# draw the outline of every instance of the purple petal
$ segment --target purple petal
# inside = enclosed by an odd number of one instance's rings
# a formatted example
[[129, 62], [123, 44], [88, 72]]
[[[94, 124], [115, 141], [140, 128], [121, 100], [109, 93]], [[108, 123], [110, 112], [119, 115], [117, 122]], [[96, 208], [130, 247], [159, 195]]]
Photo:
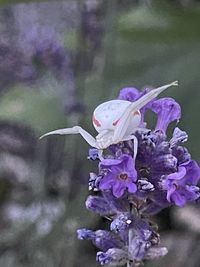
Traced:
[[177, 192], [177, 191], [173, 193], [171, 197], [172, 201], [178, 206], [183, 207], [186, 203], [186, 199], [184, 195], [179, 192]]
[[99, 158], [98, 153], [98, 149], [94, 148], [90, 148], [92, 149], [89, 149], [89, 154], [88, 159], [95, 160]]
[[181, 116], [181, 108], [180, 106], [174, 99], [170, 98], [161, 98], [161, 99], [154, 101], [151, 108], [158, 116], [157, 124], [155, 130], [161, 130], [165, 133], [168, 126], [171, 122], [175, 120], [179, 120]]
[[82, 228], [83, 229], [78, 229], [77, 231], [78, 239], [83, 240], [93, 240], [95, 239], [95, 235], [94, 231], [88, 229]]
[[186, 185], [186, 188], [185, 186], [187, 193], [187, 199], [188, 201], [192, 201], [197, 200], [200, 196], [200, 188], [196, 186], [190, 186]]
[[128, 203], [126, 197], [119, 199], [115, 197], [114, 197], [110, 190], [108, 191], [109, 190], [102, 192], [103, 195], [107, 202], [109, 203], [110, 207], [112, 207], [113, 210], [118, 211], [115, 213], [121, 212], [119, 213], [123, 212], [127, 212], [129, 209], [129, 201]]
[[173, 173], [168, 175], [167, 178], [169, 180], [179, 180], [183, 178], [185, 176], [186, 172], [186, 168], [184, 167], [180, 167], [182, 166], [178, 167], [178, 172]]
[[126, 161], [126, 165], [124, 169], [126, 172], [127, 170], [128, 175], [131, 179], [132, 181], [136, 181], [137, 179], [137, 172], [135, 168], [135, 162], [133, 158], [129, 156], [128, 157]]
[[114, 266], [123, 266], [127, 263], [128, 259], [127, 251], [125, 251], [125, 250], [113, 247], [114, 248], [111, 248], [105, 252], [99, 251], [96, 255], [96, 261], [100, 263], [101, 265]]
[[172, 148], [172, 152], [173, 156], [175, 156], [177, 158], [178, 162], [178, 164], [182, 164], [191, 160], [191, 156], [186, 148], [179, 145], [177, 147], [177, 145], [173, 147]]
[[167, 192], [167, 199], [170, 203], [171, 201], [171, 197], [174, 192], [175, 192], [176, 188], [176, 186], [174, 185], [172, 185]]
[[128, 174], [129, 178], [131, 181], [132, 182], [136, 182], [137, 180], [137, 172], [136, 171], [132, 171], [131, 173], [131, 170]]
[[177, 158], [172, 155], [168, 153], [169, 154], [162, 154], [157, 156], [152, 159], [152, 163], [154, 166], [154, 171], [159, 174], [160, 173], [166, 174], [169, 173], [176, 171], [177, 167]]
[[125, 167], [127, 170], [135, 170], [135, 162], [133, 158], [129, 156], [125, 158], [124, 157]]
[[131, 182], [130, 181], [127, 185], [128, 189], [128, 192], [131, 193], [135, 193], [137, 191], [137, 187], [135, 183]]
[[99, 186], [100, 190], [107, 190], [111, 188], [114, 182], [114, 177], [112, 175], [108, 174], [109, 175], [104, 176], [102, 180], [100, 182]]
[[142, 92], [141, 92], [137, 89], [133, 87], [127, 87], [122, 89], [121, 88], [120, 93], [118, 99], [122, 100], [126, 100], [132, 102], [140, 98], [142, 94]]
[[108, 167], [118, 165], [124, 160], [122, 159], [105, 159], [100, 162], [100, 167], [104, 168], [102, 167]]
[[173, 136], [170, 141], [171, 147], [172, 147], [180, 143], [183, 143], [187, 141], [188, 140], [188, 136], [186, 132], [184, 131], [183, 131], [177, 127], [174, 129]]
[[190, 161], [185, 163], [180, 166], [184, 166], [186, 169], [185, 181], [188, 183], [193, 184], [191, 185], [196, 185], [200, 178], [200, 168], [196, 161], [192, 160]]
[[99, 230], [95, 231], [95, 239], [93, 239], [93, 244], [94, 242], [95, 246], [104, 251], [108, 250], [109, 249], [114, 247], [117, 248], [121, 248], [123, 246], [123, 242], [120, 240], [119, 240], [117, 236], [111, 232], [104, 230]]
[[85, 203], [86, 204], [86, 208], [89, 209], [89, 210], [99, 214], [102, 216], [109, 215], [109, 214], [113, 214], [115, 211], [108, 201], [103, 197], [99, 196], [95, 196], [89, 195]]
[[126, 188], [125, 183], [116, 181], [114, 185], [113, 186], [113, 195], [118, 198], [119, 198], [123, 195]]

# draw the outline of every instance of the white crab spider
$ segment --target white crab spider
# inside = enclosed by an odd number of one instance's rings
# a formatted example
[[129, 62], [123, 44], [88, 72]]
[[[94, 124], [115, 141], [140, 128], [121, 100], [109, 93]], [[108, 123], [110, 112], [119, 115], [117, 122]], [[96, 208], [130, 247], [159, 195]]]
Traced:
[[113, 100], [105, 102], [101, 104], [94, 110], [93, 117], [92, 121], [94, 126], [98, 133], [98, 134], [95, 138], [81, 127], [80, 126], [76, 126], [69, 128], [60, 129], [46, 133], [39, 138], [43, 138], [45, 136], [56, 134], [64, 135], [69, 134], [80, 134], [86, 141], [89, 145], [99, 150], [100, 157], [104, 148], [105, 149], [111, 145], [119, 143], [119, 142], [134, 139], [134, 158], [136, 157], [137, 151], [137, 138], [133, 134], [137, 129], [141, 121], [140, 109], [163, 91], [169, 87], [178, 85], [178, 81], [174, 81], [174, 82], [152, 90], [134, 102], [123, 100]]

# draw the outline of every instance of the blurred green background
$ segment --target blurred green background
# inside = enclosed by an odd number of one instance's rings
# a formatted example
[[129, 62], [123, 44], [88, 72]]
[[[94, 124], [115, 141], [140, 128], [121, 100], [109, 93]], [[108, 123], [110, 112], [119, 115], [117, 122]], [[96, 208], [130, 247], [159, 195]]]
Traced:
[[[121, 88], [131, 86], [141, 89], [147, 86], [157, 87], [178, 79], [180, 87], [168, 89], [163, 95], [173, 97], [182, 105], [182, 117], [178, 125], [190, 135], [186, 145], [195, 160], [200, 161], [199, 116], [200, 106], [199, 102], [200, 94], [199, 88], [200, 80], [200, 1], [190, 0], [105, 0], [27, 1], [2, 0], [0, 8], [0, 153], [0, 203], [1, 207], [0, 236], [0, 267], [34, 267], [99, 266], [95, 261], [95, 248], [90, 244], [76, 239], [76, 229], [81, 227], [98, 228], [106, 228], [106, 221], [86, 210], [84, 203], [88, 193], [87, 189], [88, 173], [95, 170], [96, 164], [87, 160], [88, 146], [80, 136], [54, 136], [38, 141], [39, 136], [48, 131], [55, 129], [80, 125], [94, 135], [96, 134], [91, 123], [91, 115], [96, 106], [105, 101], [116, 98]], [[162, 241], [169, 249], [169, 255], [160, 261], [148, 263], [148, 266], [199, 267], [200, 243], [199, 237], [200, 229], [200, 220], [199, 205], [194, 208], [170, 209], [153, 219], [159, 223]], [[149, 126], [153, 125], [152, 113], [148, 115]], [[196, 222], [196, 227], [192, 226], [192, 222]]]

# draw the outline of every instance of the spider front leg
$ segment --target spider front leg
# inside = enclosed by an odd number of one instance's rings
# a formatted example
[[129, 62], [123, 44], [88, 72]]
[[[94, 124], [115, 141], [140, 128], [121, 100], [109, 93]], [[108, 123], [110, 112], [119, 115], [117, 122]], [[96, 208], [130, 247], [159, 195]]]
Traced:
[[175, 81], [171, 83], [167, 85], [166, 85], [153, 89], [134, 102], [132, 104], [132, 110], [135, 109], [133, 110], [138, 110], [140, 109], [148, 103], [153, 99], [155, 98], [162, 92], [168, 88], [172, 86], [178, 86], [178, 81]]
[[41, 136], [40, 139], [46, 136], [57, 134], [61, 135], [76, 134], [80, 134], [86, 141], [89, 145], [98, 149], [99, 149], [99, 147], [97, 143], [95, 138], [85, 130], [81, 127], [79, 126], [75, 126], [71, 128], [68, 128], [60, 129], [53, 131], [49, 132]]
[[[130, 103], [121, 116], [115, 130], [114, 129], [113, 142], [115, 143], [119, 142], [128, 138], [129, 138], [139, 125], [138, 124], [133, 126], [133, 128], [131, 132], [127, 132], [130, 124], [131, 125], [132, 125], [131, 121], [134, 115], [134, 112], [140, 109], [153, 99], [158, 96], [161, 92], [172, 86], [177, 86], [178, 82], [176, 81], [171, 83], [152, 90], [142, 97], [134, 102]], [[135, 142], [133, 143], [136, 143], [135, 138], [133, 138]], [[134, 157], [136, 156], [134, 153]], [[131, 137], [129, 140], [132, 139]]]
[[128, 136], [121, 141], [128, 141], [133, 139], [133, 159], [135, 160], [137, 155], [138, 147], [138, 141], [136, 136], [132, 134], [133, 135]]
[[[140, 109], [156, 97], [162, 92], [168, 88], [172, 86], [177, 86], [179, 82], [175, 81], [167, 85], [162, 86], [158, 88], [152, 90], [134, 102], [130, 103], [123, 113], [119, 120], [119, 121], [115, 130], [114, 129], [114, 133], [113, 140], [121, 140], [127, 135], [127, 130], [131, 122], [134, 112]], [[132, 134], [134, 131], [139, 125], [135, 125], [135, 127], [132, 132], [128, 133], [128, 134]]]

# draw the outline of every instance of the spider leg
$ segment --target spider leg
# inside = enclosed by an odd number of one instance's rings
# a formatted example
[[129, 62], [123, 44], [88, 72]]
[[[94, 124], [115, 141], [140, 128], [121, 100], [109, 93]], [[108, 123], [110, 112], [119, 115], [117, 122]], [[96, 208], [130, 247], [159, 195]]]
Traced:
[[140, 109], [154, 98], [156, 97], [162, 92], [168, 88], [172, 86], [178, 86], [178, 81], [175, 81], [171, 83], [157, 88], [155, 89], [153, 89], [149, 92], [134, 102], [132, 104], [132, 109], [131, 107], [132, 111], [136, 110], [135, 111]]
[[136, 136], [132, 134], [133, 135], [130, 135], [125, 138], [124, 137], [122, 141], [128, 141], [133, 139], [133, 143], [134, 149], [133, 155], [134, 161], [137, 155], [138, 147], [138, 141]]
[[111, 131], [109, 130], [104, 130], [99, 133], [98, 134], [96, 137], [97, 140], [103, 139], [101, 138], [105, 136]]
[[[134, 102], [130, 103], [123, 113], [119, 121], [115, 130], [114, 131], [113, 140], [114, 142], [122, 140], [127, 130], [130, 123], [130, 121], [132, 117], [132, 113], [140, 109], [154, 98], [158, 96], [160, 93], [166, 89], [171, 86], [177, 86], [179, 82], [175, 81], [174, 82], [152, 90], [142, 97]], [[133, 131], [135, 130], [134, 128]]]
[[[130, 124], [131, 119], [133, 115], [131, 114], [132, 112], [132, 103], [130, 103], [128, 107], [126, 109], [119, 121], [116, 128], [115, 128], [113, 136], [113, 143], [117, 143], [123, 140], [125, 136], [127, 130]], [[134, 132], [134, 129], [133, 130]]]
[[103, 154], [103, 150], [101, 149], [99, 149], [98, 152], [98, 156], [100, 160], [100, 161], [104, 160]]
[[49, 132], [41, 136], [40, 139], [41, 139], [46, 136], [57, 134], [61, 135], [74, 134], [80, 134], [86, 141], [89, 145], [98, 149], [99, 148], [96, 142], [96, 139], [85, 130], [81, 127], [79, 126], [75, 126], [71, 128], [68, 128], [60, 129], [53, 131]]

